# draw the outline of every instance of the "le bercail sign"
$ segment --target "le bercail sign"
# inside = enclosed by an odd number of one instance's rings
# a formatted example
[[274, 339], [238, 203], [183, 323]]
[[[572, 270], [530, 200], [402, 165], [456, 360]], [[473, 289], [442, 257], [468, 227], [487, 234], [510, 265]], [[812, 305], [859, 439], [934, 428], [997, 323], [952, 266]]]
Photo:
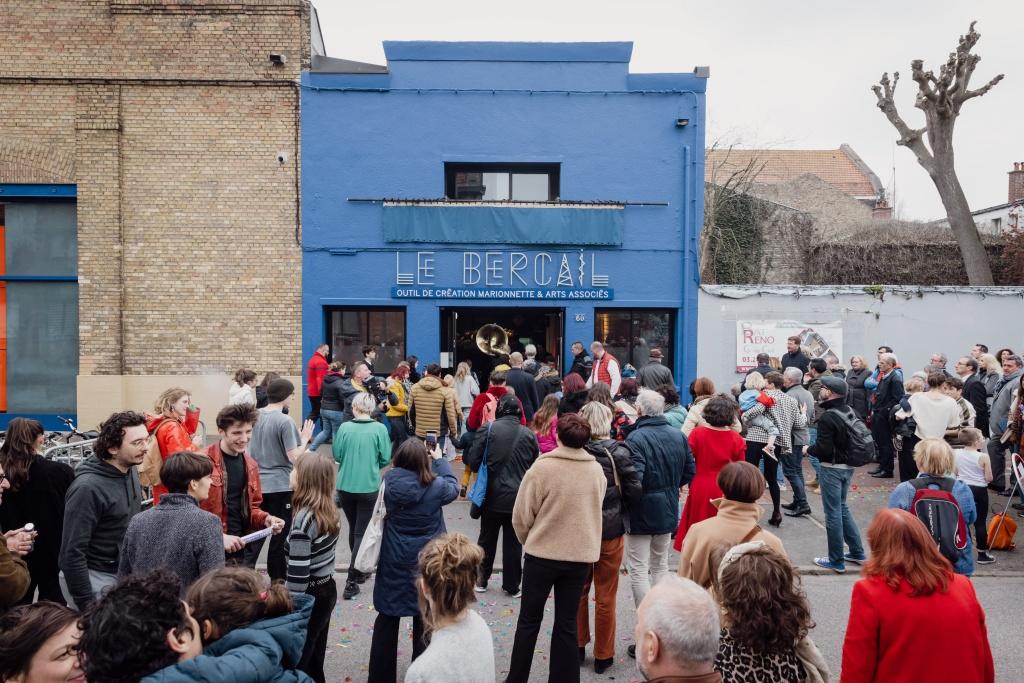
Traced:
[[581, 252], [541, 252], [491, 251], [436, 252], [432, 251], [395, 252], [395, 285], [391, 291], [392, 298], [555, 300], [610, 300], [614, 298], [608, 275], [598, 273], [596, 252]]

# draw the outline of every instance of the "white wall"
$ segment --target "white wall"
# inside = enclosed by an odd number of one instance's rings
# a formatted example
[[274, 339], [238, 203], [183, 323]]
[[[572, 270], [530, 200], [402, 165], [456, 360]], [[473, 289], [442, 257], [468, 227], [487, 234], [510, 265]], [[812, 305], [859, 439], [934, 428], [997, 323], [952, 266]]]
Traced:
[[721, 392], [742, 376], [736, 372], [736, 320], [795, 320], [807, 323], [842, 321], [844, 365], [852, 355], [863, 355], [873, 366], [878, 345], [892, 346], [903, 367], [911, 372], [924, 368], [933, 352], [944, 352], [951, 359], [947, 367], [951, 371], [957, 357], [967, 354], [975, 343], [986, 343], [992, 353], [1006, 346], [1019, 353], [1024, 351], [1024, 287], [871, 287], [882, 293], [873, 295], [860, 287], [811, 287], [777, 286], [771, 287], [703, 286], [699, 294], [698, 339], [698, 374], [710, 377]]

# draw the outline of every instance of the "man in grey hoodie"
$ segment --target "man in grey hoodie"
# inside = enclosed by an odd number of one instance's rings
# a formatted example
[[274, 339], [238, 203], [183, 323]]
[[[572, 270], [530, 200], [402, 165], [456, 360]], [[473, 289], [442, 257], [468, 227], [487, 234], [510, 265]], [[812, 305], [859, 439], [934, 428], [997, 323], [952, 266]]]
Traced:
[[116, 582], [120, 548], [130, 519], [141, 510], [142, 492], [136, 468], [142, 461], [148, 448], [149, 438], [144, 415], [129, 411], [114, 414], [101, 425], [94, 453], [78, 467], [75, 478], [66, 495], [63, 532], [59, 560], [61, 588], [70, 605], [81, 611], [97, 598], [100, 592]]

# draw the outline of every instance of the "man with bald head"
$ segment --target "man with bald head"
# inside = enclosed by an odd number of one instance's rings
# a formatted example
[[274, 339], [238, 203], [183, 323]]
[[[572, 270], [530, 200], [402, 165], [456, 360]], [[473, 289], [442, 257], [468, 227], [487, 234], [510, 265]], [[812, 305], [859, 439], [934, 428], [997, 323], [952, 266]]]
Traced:
[[693, 581], [669, 573], [651, 589], [639, 605], [635, 629], [637, 666], [644, 680], [653, 683], [722, 683], [722, 676], [713, 667], [719, 648], [720, 620], [718, 607], [708, 592]]
[[522, 405], [525, 419], [529, 422], [540, 405], [536, 387], [536, 382], [533, 376], [523, 369], [524, 361], [523, 355], [518, 351], [510, 354], [509, 359], [510, 368], [506, 373], [506, 386], [512, 389]]

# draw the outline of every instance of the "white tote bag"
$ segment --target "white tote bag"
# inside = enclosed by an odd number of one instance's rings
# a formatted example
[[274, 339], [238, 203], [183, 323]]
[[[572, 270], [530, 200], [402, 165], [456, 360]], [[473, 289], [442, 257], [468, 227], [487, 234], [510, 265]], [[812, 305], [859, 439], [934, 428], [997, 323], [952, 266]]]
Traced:
[[380, 555], [383, 536], [383, 528], [386, 511], [384, 500], [385, 487], [383, 479], [371, 518], [361, 540], [359, 549], [353, 561], [353, 566], [355, 570], [364, 574], [371, 574], [376, 570]]

